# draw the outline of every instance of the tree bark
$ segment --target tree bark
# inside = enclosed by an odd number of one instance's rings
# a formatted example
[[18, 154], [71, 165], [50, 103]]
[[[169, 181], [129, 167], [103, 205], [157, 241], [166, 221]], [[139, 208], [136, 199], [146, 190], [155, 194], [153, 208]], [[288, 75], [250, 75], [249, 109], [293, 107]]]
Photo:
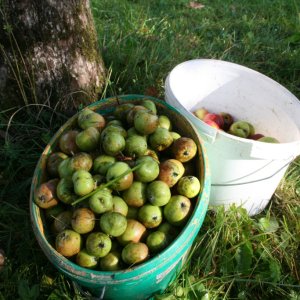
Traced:
[[34, 103], [40, 103], [63, 109], [74, 109], [81, 105], [85, 105], [98, 99], [99, 93], [103, 88], [105, 77], [105, 69], [103, 61], [99, 53], [97, 38], [89, 1], [84, 0], [2, 0], [0, 14], [0, 109]]

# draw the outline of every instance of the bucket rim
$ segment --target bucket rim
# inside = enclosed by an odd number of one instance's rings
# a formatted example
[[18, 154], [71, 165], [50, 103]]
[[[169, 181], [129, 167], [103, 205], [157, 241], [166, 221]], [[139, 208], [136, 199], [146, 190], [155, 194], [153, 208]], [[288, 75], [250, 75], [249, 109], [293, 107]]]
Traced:
[[[154, 256], [150, 259], [128, 270], [112, 271], [102, 271], [84, 268], [79, 266], [57, 252], [49, 242], [44, 233], [40, 215], [40, 208], [35, 204], [34, 200], [35, 187], [41, 172], [41, 164], [43, 156], [51, 151], [51, 147], [46, 147], [42, 153], [36, 166], [34, 173], [30, 191], [30, 217], [33, 230], [36, 238], [45, 255], [54, 265], [67, 275], [75, 276], [82, 281], [95, 283], [98, 281], [110, 283], [115, 282], [115, 278], [119, 277], [119, 280], [124, 281], [132, 280], [136, 276], [141, 277], [153, 272], [147, 267], [151, 263], [157, 263], [157, 266], [170, 260], [186, 246], [187, 240], [185, 234], [189, 233], [190, 237], [200, 230], [203, 221], [208, 209], [211, 180], [207, 154], [200, 136], [193, 124], [185, 117], [187, 121], [192, 128], [199, 139], [201, 149], [203, 165], [203, 185], [201, 193], [197, 197], [197, 203], [194, 208], [193, 212], [188, 221], [182, 229], [180, 234], [176, 238], [168, 247], [159, 254]], [[129, 94], [125, 95], [118, 95], [117, 98], [123, 101], [135, 99], [142, 99], [146, 98], [162, 104], [176, 113], [182, 115], [176, 108], [164, 101], [150, 96], [135, 94]], [[68, 123], [73, 121], [77, 114], [71, 118], [58, 130], [49, 143], [55, 140], [60, 133], [62, 128]], [[87, 106], [91, 108], [116, 97], [108, 97]], [[57, 266], [58, 260], [60, 264]], [[180, 247], [177, 246], [179, 242]]]

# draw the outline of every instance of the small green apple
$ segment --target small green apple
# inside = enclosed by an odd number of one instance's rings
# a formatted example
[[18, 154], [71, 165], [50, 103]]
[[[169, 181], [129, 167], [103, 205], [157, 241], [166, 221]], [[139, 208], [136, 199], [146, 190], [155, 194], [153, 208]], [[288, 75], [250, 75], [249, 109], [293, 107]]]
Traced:
[[106, 256], [110, 251], [111, 249], [112, 244], [111, 240], [107, 234], [100, 232], [94, 232], [89, 234], [86, 240], [86, 246], [87, 252], [91, 255], [96, 256], [97, 258]]
[[173, 195], [167, 205], [164, 208], [164, 215], [167, 221], [171, 224], [175, 226], [180, 226], [184, 224], [188, 218], [191, 210], [191, 204], [190, 200], [186, 197], [181, 195]]

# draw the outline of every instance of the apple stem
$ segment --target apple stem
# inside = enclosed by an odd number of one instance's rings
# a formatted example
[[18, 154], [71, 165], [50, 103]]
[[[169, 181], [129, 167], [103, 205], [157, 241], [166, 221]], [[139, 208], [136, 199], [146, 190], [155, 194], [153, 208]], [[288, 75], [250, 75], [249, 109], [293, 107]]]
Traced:
[[93, 191], [86, 195], [78, 199], [71, 203], [72, 206], [74, 206], [79, 203], [93, 195], [99, 191], [110, 186], [114, 183], [121, 179], [121, 178], [134, 171], [138, 169], [142, 166], [143, 163], [139, 163], [139, 164], [132, 168], [131, 168], [115, 178], [104, 184], [103, 184], [97, 188]]

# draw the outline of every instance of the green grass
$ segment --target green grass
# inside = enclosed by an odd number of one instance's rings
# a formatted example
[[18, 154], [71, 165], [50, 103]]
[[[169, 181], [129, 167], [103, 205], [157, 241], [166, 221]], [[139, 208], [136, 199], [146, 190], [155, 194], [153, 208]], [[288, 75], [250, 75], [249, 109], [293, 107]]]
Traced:
[[[103, 97], [119, 94], [138, 93], [152, 93], [163, 99], [164, 93], [164, 81], [169, 71], [180, 62], [195, 58], [216, 58], [238, 63], [262, 72], [279, 82], [300, 98], [300, 1], [271, 0], [235, 1], [201, 1], [205, 6], [201, 9], [189, 8], [189, 1], [181, 0], [126, 0], [93, 0], [92, 6], [99, 38], [99, 46], [110, 74]], [[210, 209], [193, 247], [189, 260], [181, 274], [165, 293], [157, 299], [300, 299], [300, 211], [299, 207], [300, 193], [300, 162], [298, 158], [290, 167], [284, 179], [279, 186], [268, 208], [258, 216], [250, 219], [242, 210], [234, 208], [226, 213], [221, 208], [215, 212]], [[52, 135], [67, 118], [48, 107], [34, 105], [20, 110], [16, 113], [9, 111], [0, 111], [0, 245], [7, 257], [6, 265], [0, 273], [0, 299], [84, 299], [78, 288], [56, 271], [41, 251], [32, 232], [29, 216], [29, 189], [34, 168], [40, 154]]]

